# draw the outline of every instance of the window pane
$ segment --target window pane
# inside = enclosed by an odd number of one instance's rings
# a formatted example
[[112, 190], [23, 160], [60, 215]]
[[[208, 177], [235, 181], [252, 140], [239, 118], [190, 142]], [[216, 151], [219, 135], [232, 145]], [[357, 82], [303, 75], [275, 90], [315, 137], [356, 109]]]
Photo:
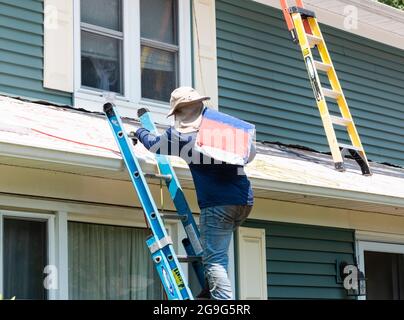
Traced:
[[162, 299], [162, 287], [144, 239], [150, 234], [147, 230], [134, 228], [100, 225], [84, 223], [68, 222], [68, 234], [69, 242], [68, 246], [69, 254], [68, 258], [69, 264], [69, 298], [74, 299], [101, 300]]
[[94, 34], [89, 32], [81, 31], [81, 47], [82, 53], [81, 60], [82, 85], [89, 87], [96, 88], [101, 90], [122, 93], [121, 82], [121, 53], [122, 41], [114, 38]]
[[153, 48], [146, 46], [142, 46], [141, 66], [142, 68], [142, 97], [162, 101], [169, 101], [171, 92], [177, 87], [176, 73], [176, 53], [169, 52]]
[[3, 246], [4, 252], [3, 262], [4, 266], [4, 296], [8, 299], [14, 296], [18, 299], [46, 299], [46, 293], [43, 285], [44, 277], [44, 268], [47, 263], [47, 251], [46, 222], [17, 220], [19, 219], [4, 218], [4, 242]]
[[122, 31], [122, 25], [121, 0], [81, 0], [81, 21], [87, 23], [111, 29], [118, 31]]
[[175, 0], [141, 0], [140, 3], [141, 25], [141, 37], [166, 43], [173, 44], [177, 44], [176, 29], [176, 20], [177, 12]]
[[404, 300], [404, 255], [380, 252], [371, 252], [365, 251], [364, 255], [365, 259], [365, 268], [366, 282], [367, 300]]

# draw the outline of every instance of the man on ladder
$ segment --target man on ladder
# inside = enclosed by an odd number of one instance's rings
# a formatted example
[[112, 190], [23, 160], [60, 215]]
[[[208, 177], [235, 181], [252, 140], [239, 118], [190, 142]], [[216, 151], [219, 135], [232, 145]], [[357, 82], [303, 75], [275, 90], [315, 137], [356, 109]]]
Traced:
[[[244, 163], [235, 160], [230, 156], [234, 150], [226, 150], [226, 145], [222, 146], [208, 144], [206, 137], [201, 137], [201, 132], [207, 132], [212, 125], [217, 128], [232, 128], [226, 132], [233, 132], [238, 131], [237, 126], [242, 129], [247, 129], [249, 124], [242, 121], [206, 108], [202, 102], [211, 98], [199, 94], [195, 89], [188, 87], [182, 87], [172, 91], [170, 103], [171, 107], [167, 117], [175, 116], [175, 125], [166, 130], [164, 134], [156, 136], [146, 129], [142, 128], [137, 130], [135, 136], [148, 150], [160, 154], [180, 156], [186, 161], [189, 166], [194, 182], [199, 206], [201, 210], [200, 221], [200, 230], [203, 253], [202, 259], [209, 288], [200, 294], [198, 298], [211, 298], [219, 300], [230, 300], [234, 298], [227, 270], [228, 266], [228, 251], [233, 232], [248, 216], [252, 210], [253, 200], [253, 193], [250, 182], [244, 172], [243, 165], [253, 160], [255, 153], [255, 148], [251, 139], [234, 140], [236, 145], [243, 145], [247, 148], [241, 150], [241, 154], [247, 156]], [[234, 136], [230, 139], [238, 138]], [[223, 158], [224, 153], [227, 158]]]

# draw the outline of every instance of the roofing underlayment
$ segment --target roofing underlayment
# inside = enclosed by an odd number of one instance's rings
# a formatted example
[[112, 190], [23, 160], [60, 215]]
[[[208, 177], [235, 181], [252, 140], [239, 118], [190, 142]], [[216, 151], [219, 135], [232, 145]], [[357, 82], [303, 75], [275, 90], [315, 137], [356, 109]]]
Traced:
[[[11, 154], [5, 146], [20, 145], [36, 149], [53, 150], [64, 152], [63, 159], [64, 163], [68, 163], [70, 158], [77, 154], [114, 160], [121, 162], [121, 158], [109, 126], [103, 115], [79, 111], [74, 109], [29, 102], [0, 95], [0, 156], [19, 156]], [[371, 167], [373, 171], [373, 176], [362, 176], [359, 167], [351, 160], [347, 160], [347, 171], [343, 173], [335, 171], [331, 156], [315, 152], [268, 143], [264, 144], [259, 143], [257, 147], [258, 153], [255, 160], [247, 166], [247, 174], [253, 181], [254, 186], [258, 189], [265, 185], [268, 190], [279, 181], [292, 185], [307, 186], [364, 193], [395, 198], [404, 201], [404, 169], [384, 165], [372, 162]], [[144, 148], [140, 143], [134, 149], [137, 156], [142, 160], [150, 164], [154, 163], [154, 156]], [[125, 124], [127, 131], [135, 131], [139, 126], [138, 121], [126, 119]], [[179, 169], [188, 167], [184, 161], [172, 156], [172, 164]], [[29, 154], [23, 156], [29, 159]]]

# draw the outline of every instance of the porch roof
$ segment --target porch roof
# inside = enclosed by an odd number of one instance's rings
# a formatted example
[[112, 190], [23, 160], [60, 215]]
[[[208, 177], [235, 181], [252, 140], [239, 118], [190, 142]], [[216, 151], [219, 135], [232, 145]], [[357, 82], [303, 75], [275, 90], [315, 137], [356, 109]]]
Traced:
[[[129, 179], [108, 124], [103, 115], [70, 108], [29, 102], [0, 95], [0, 162], [8, 165], [31, 167], [57, 171], [124, 180]], [[363, 176], [356, 164], [350, 160], [346, 160], [347, 171], [343, 173], [335, 171], [332, 158], [328, 155], [300, 148], [268, 143], [258, 143], [257, 148], [258, 153], [255, 160], [247, 166], [247, 173], [253, 183], [256, 197], [267, 198], [326, 206], [404, 215], [404, 169], [371, 162], [371, 167], [374, 174], [369, 177]], [[194, 187], [185, 161], [172, 156], [172, 162], [184, 187]], [[135, 152], [143, 164], [145, 171], [151, 172], [155, 170], [154, 156], [139, 143], [135, 148]], [[138, 122], [132, 119], [124, 119], [127, 132], [136, 130], [139, 126]]]

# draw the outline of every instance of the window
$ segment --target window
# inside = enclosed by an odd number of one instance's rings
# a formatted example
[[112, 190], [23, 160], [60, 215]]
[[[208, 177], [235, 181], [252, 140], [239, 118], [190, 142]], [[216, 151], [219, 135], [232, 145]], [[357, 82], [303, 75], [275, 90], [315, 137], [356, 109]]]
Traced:
[[98, 90], [113, 92], [122, 94], [122, 68], [123, 60], [122, 56], [123, 42], [122, 13], [122, 0], [81, 0], [81, 82], [82, 86]]
[[367, 286], [367, 299], [372, 300], [404, 300], [404, 255], [391, 253], [364, 251], [365, 266], [365, 270]]
[[43, 285], [43, 271], [46, 264], [47, 257], [46, 252], [46, 223], [41, 221], [29, 221], [12, 218], [5, 218], [3, 221], [3, 270], [4, 296], [9, 297], [15, 296], [19, 299], [44, 299], [46, 295]]
[[74, 222], [69, 222], [68, 226], [69, 252], [69, 299], [129, 300], [134, 299], [162, 299], [163, 290], [148, 249], [145, 243], [148, 233], [145, 229]]
[[[180, 85], [192, 85], [191, 54], [191, 17], [189, 1], [169, 0], [75, 0], [75, 47], [77, 48], [75, 56], [75, 106], [95, 111], [101, 111], [105, 92], [115, 95], [116, 103], [121, 109], [121, 115], [133, 117], [134, 111], [141, 106], [148, 106], [156, 113], [166, 116], [171, 92]], [[155, 121], [164, 122], [162, 118], [155, 118]]]
[[141, 73], [142, 97], [162, 101], [169, 101], [171, 92], [176, 88], [178, 75], [177, 66], [178, 55], [177, 16], [177, 1], [173, 0], [140, 0], [141, 26]]
[[7, 300], [13, 297], [17, 299], [32, 299], [39, 300], [51, 298], [50, 294], [44, 286], [44, 282], [46, 275], [44, 272], [46, 266], [52, 262], [49, 258], [49, 246], [48, 235], [49, 217], [45, 216], [25, 213], [0, 212], [0, 242], [1, 246], [0, 253], [0, 291]]

